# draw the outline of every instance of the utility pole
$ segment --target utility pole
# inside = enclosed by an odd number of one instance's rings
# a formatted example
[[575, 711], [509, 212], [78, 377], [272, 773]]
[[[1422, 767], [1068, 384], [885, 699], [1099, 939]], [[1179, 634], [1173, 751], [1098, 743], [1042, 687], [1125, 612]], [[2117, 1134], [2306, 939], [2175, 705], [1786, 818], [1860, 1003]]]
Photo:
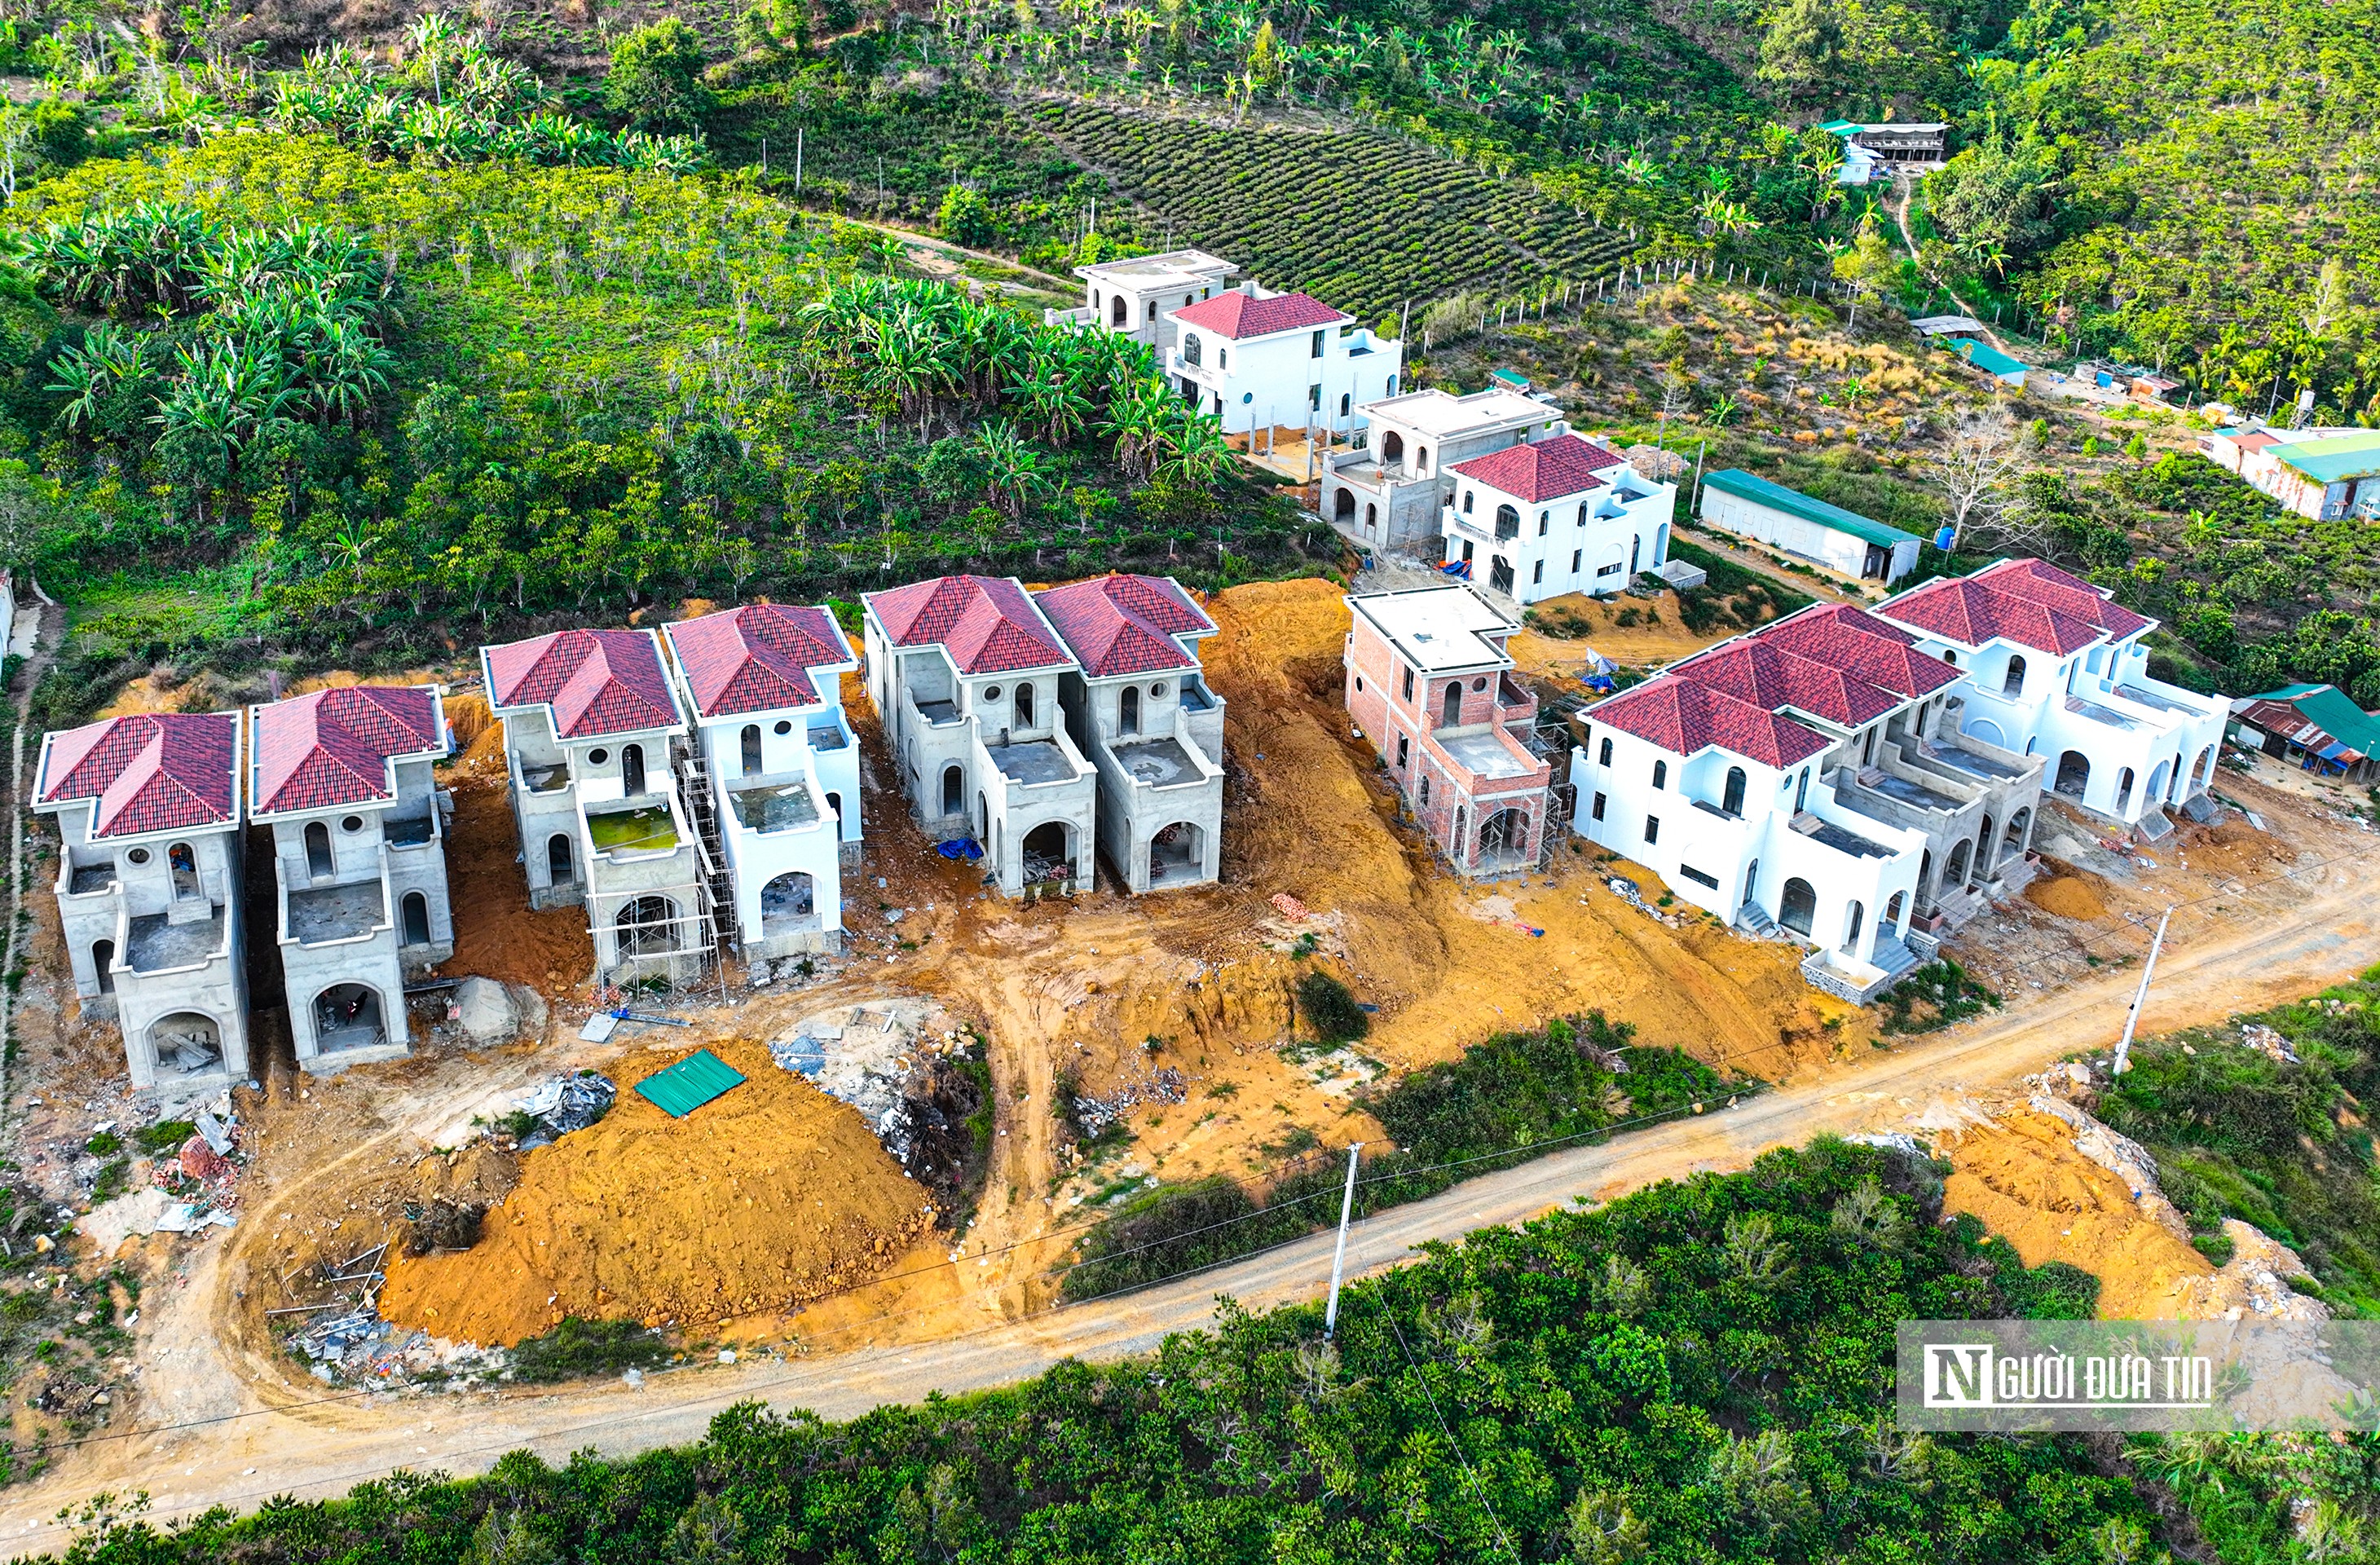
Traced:
[[2173, 907], [2169, 904], [2162, 917], [2146, 961], [2141, 981], [2127, 1016], [2122, 1035], [2116, 1050], [2111, 1074], [2119, 1075], [2128, 1072], [2130, 1049], [2170, 918]]
[[1326, 1312], [1325, 1341], [1330, 1341], [1335, 1331], [1335, 1322], [1343, 1272], [1343, 1263], [1361, 1142], [1350, 1145], [1348, 1167]]
[[797, 127], [795, 181], [795, 194], [798, 199], [803, 184], [803, 160], [805, 129]]

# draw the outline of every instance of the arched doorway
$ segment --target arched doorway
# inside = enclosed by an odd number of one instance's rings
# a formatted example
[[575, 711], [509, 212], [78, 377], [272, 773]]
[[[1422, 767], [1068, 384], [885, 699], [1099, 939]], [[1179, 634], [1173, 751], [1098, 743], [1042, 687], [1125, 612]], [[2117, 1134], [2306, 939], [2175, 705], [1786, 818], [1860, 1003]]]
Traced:
[[1482, 826], [1480, 836], [1480, 862], [1483, 867], [1499, 868], [1515, 867], [1526, 863], [1526, 847], [1530, 826], [1528, 814], [1520, 808], [1507, 808], [1491, 815]]
[[1394, 431], [1389, 431], [1383, 437], [1380, 451], [1381, 461], [1384, 467], [1402, 462], [1404, 448], [1402, 434]]
[[556, 833], [550, 836], [547, 845], [549, 879], [551, 884], [560, 886], [569, 884], [575, 879], [572, 839], [565, 833]]
[[1203, 874], [1205, 833], [1196, 823], [1184, 821], [1168, 825], [1153, 835], [1149, 846], [1148, 883], [1153, 887], [1197, 879]]
[[1846, 954], [1855, 952], [1863, 928], [1864, 910], [1862, 903], [1855, 900], [1848, 904], [1845, 932], [1840, 948]]
[[2004, 834], [2002, 848], [2003, 855], [2020, 851], [2023, 848], [2031, 821], [2031, 810], [2029, 807], [2018, 810], [2010, 817]]
[[1814, 888], [1800, 877], [1791, 877], [1786, 881], [1782, 890], [1778, 921], [1788, 929], [1805, 937], [1810, 936], [1814, 926], [1816, 900]]
[[317, 880], [328, 878], [334, 874], [335, 867], [327, 824], [320, 821], [308, 823], [303, 831], [304, 846], [310, 878]]
[[1758, 880], [1759, 861], [1755, 859], [1749, 864], [1744, 879], [1743, 889], [1739, 906], [1756, 904]]
[[1747, 774], [1742, 767], [1730, 767], [1726, 775], [1723, 794], [1722, 809], [1730, 816], [1741, 817], [1743, 809], [1747, 782]]
[[377, 990], [362, 984], [346, 983], [333, 986], [318, 994], [313, 1002], [313, 1018], [318, 1049], [325, 1053], [376, 1047], [387, 1041], [381, 998]]
[[1461, 722], [1462, 688], [1460, 681], [1451, 681], [1442, 691], [1442, 727], [1451, 727], [1459, 725]]
[[114, 992], [115, 983], [111, 970], [115, 950], [113, 940], [103, 939], [93, 943], [91, 952], [98, 991], [103, 995]]
[[2115, 800], [2115, 810], [2119, 817], [2130, 807], [2135, 779], [2133, 768], [2126, 767], [2120, 770]]
[[195, 899], [203, 894], [196, 864], [194, 849], [188, 843], [177, 843], [171, 845], [166, 852], [176, 900]]
[[1071, 830], [1063, 822], [1050, 821], [1033, 828], [1023, 840], [1024, 879], [1027, 883], [1068, 880], [1074, 878], [1074, 857]]
[[629, 795], [642, 795], [646, 790], [646, 769], [642, 746], [636, 744], [624, 746], [622, 752], [622, 774], [625, 793]]
[[1120, 328], [1129, 324], [1127, 301], [1124, 296], [1120, 294], [1113, 297], [1111, 303], [1111, 325]]
[[1034, 724], [1035, 687], [1030, 682], [1018, 684], [1015, 687], [1014, 707], [1015, 726], [1020, 732], [1029, 730]]
[[1993, 857], [1994, 831], [1995, 822], [1992, 816], [1986, 812], [1981, 819], [1979, 830], [1974, 841], [1973, 867], [1978, 879], [1988, 872]]
[[946, 817], [961, 814], [964, 807], [964, 771], [960, 765], [953, 763], [946, 766], [941, 776], [941, 814]]
[[739, 770], [742, 775], [759, 774], [763, 769], [761, 731], [758, 724], [747, 724], [742, 728], [739, 737]]
[[660, 894], [636, 898], [621, 908], [615, 918], [615, 934], [619, 957], [623, 960], [666, 954], [674, 945], [675, 904]]
[[1343, 521], [1353, 516], [1356, 507], [1355, 497], [1351, 490], [1342, 488], [1336, 491], [1333, 507], [1334, 519]]
[[214, 1018], [198, 1013], [183, 1012], [167, 1014], [152, 1025], [149, 1035], [152, 1053], [160, 1066], [179, 1072], [193, 1074], [218, 1068], [223, 1062], [222, 1029]]
[[1141, 699], [1139, 687], [1127, 685], [1123, 688], [1120, 697], [1120, 733], [1124, 735], [1136, 735], [1140, 733]]
[[780, 874], [764, 884], [760, 894], [761, 936], [764, 940], [817, 929], [821, 926], [816, 904], [813, 875], [798, 870]]
[[2152, 802], [2165, 801], [2167, 793], [2167, 784], [2171, 770], [2171, 761], [2161, 759], [2152, 770], [2147, 786], [2146, 796]]
[[1378, 508], [1376, 503], [1367, 503], [1365, 507], [1365, 518], [1364, 528], [1367, 535], [1376, 531], [1378, 524]]
[[2026, 676], [2026, 661], [2022, 655], [2012, 655], [2009, 658], [2004, 675], [2001, 695], [2011, 698], [2021, 696]]
[[2202, 790], [2210, 782], [2213, 764], [2214, 749], [2211, 746], [2202, 749], [2192, 770], [2192, 777], [2195, 787]]
[[1962, 839], [1952, 846], [1946, 864], [1944, 884], [1946, 892], [1954, 892], [1964, 887], [1973, 845], [1969, 841]]
[[421, 891], [407, 892], [401, 900], [402, 943], [408, 946], [429, 945], [431, 940], [430, 912], [426, 896]]
[[1907, 892], [1896, 892], [1888, 901], [1884, 916], [1883, 930], [1889, 931], [1896, 929], [1900, 922], [1907, 898]]
[[2059, 758], [2053, 786], [2055, 793], [2077, 799], [2082, 798], [2088, 786], [2091, 768], [2088, 758], [2081, 751], [2066, 750]]

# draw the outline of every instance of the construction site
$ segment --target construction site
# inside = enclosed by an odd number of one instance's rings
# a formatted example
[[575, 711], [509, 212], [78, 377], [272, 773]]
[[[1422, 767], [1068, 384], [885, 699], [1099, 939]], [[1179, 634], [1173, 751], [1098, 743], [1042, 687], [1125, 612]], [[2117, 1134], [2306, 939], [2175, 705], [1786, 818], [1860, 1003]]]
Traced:
[[[252, 984], [251, 1080], [181, 1102], [132, 1092], [113, 1029], [81, 1013], [51, 905], [39, 898], [18, 1011], [21, 1180], [45, 1200], [88, 1211], [75, 1265], [143, 1279], [136, 1346], [81, 1373], [112, 1395], [113, 1419], [162, 1425], [318, 1398], [325, 1386], [505, 1393], [512, 1350], [577, 1319], [649, 1333], [658, 1362], [789, 1356], [950, 1337], [1050, 1308], [1083, 1233], [1113, 1205], [1158, 1183], [1221, 1175], [1260, 1187], [1305, 1149], [1382, 1139], [1360, 1091], [1500, 1034], [1596, 1010], [1750, 1086], [1812, 1083], [1940, 1043], [1926, 1005], [1861, 1009], [1805, 984], [1793, 942], [1746, 938], [1565, 831], [1549, 831], [1536, 861], [1488, 880], [1455, 876], [1435, 855], [1344, 706], [1345, 588], [1312, 579], [1240, 586], [1204, 601], [1203, 680], [1228, 706], [1220, 880], [1134, 897], [1104, 867], [1073, 894], [1016, 899], [917, 827], [903, 799], [861, 673], [842, 676], [858, 760], [866, 843], [844, 862], [839, 949], [747, 961], [722, 938], [710, 876], [661, 944], [627, 945], [584, 904], [531, 906], [504, 735], [468, 662], [438, 670], [455, 746], [436, 774], [446, 795], [454, 952], [407, 992], [409, 1053], [325, 1073], [300, 1068], [270, 974]], [[2153, 851], [2045, 796], [2034, 881], [1943, 947], [1997, 1001], [1988, 1024], [2004, 1027], [2069, 987], [2130, 983], [2167, 908], [2168, 952], [2311, 914], [2374, 848], [2371, 823], [2348, 796], [2246, 759], [2219, 774], [2220, 819], [2181, 822]], [[1956, 1207], [1976, 1211], [2035, 1258], [2093, 1249], [2051, 1215], [2108, 1205], [2070, 1124], [2021, 1100], [1942, 1110]], [[1621, 626], [1610, 605], [1579, 604], [1580, 635], [1518, 633], [1508, 649], [1557, 750], [1594, 657], [1652, 665], [1706, 646], [1656, 599], [1646, 623]], [[1327, 1052], [1302, 1045], [1296, 982], [1318, 967], [1344, 982], [1372, 1020], [1361, 1045]], [[135, 1158], [107, 1175], [93, 1126], [201, 1123], [222, 1140]], [[2232, 1288], [2185, 1244], [2108, 1294], [2147, 1307], [2179, 1290]], [[661, 1090], [663, 1073], [691, 1071], [713, 1084], [689, 1110]], [[95, 1483], [129, 1451], [69, 1457]], [[174, 691], [140, 688], [124, 710], [172, 710]]]

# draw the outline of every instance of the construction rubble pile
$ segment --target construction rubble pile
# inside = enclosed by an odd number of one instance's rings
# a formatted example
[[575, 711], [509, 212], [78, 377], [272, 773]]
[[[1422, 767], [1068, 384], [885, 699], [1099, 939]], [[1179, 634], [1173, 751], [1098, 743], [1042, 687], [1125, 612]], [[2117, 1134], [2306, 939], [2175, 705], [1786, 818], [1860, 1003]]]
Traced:
[[1134, 1107], [1145, 1104], [1172, 1105], [1184, 1102], [1186, 1096], [1183, 1073], [1168, 1066], [1139, 1081], [1124, 1085], [1103, 1096], [1077, 1095], [1073, 1099], [1074, 1118], [1086, 1138], [1095, 1138], [1108, 1127], [1122, 1122]]
[[907, 1170], [921, 1134], [932, 1127], [924, 1121], [934, 1112], [919, 1088], [937, 1059], [963, 1052], [971, 1039], [935, 1005], [922, 1001], [895, 1000], [868, 1002], [812, 1015], [768, 1046], [778, 1067], [803, 1074], [825, 1093], [856, 1109], [889, 1153]]
[[561, 1137], [600, 1122], [616, 1100], [617, 1087], [608, 1077], [588, 1069], [575, 1073], [548, 1078], [516, 1101], [515, 1112], [536, 1122], [523, 1130], [516, 1141], [517, 1150], [526, 1151], [552, 1143]]
[[[148, 1165], [146, 1184], [92, 1208], [77, 1226], [93, 1241], [101, 1256], [112, 1256], [127, 1238], [164, 1232], [186, 1234], [235, 1226], [240, 1204], [238, 1183], [245, 1159], [238, 1120], [227, 1091], [192, 1114], [193, 1133], [177, 1148], [160, 1154]], [[113, 1132], [112, 1122], [94, 1132]]]
[[508, 1356], [502, 1351], [439, 1341], [424, 1330], [401, 1328], [380, 1317], [371, 1305], [319, 1321], [290, 1340], [289, 1347], [309, 1361], [313, 1377], [327, 1384], [443, 1379], [452, 1389], [462, 1389], [474, 1379], [503, 1374]]

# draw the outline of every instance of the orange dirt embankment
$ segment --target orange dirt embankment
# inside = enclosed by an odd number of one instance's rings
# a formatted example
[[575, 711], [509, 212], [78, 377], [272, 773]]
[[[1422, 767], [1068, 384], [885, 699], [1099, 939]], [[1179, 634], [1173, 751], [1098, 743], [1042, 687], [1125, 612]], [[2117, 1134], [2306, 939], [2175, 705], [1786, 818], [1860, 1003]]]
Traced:
[[1942, 1138], [1955, 1171], [1947, 1181], [1947, 1209], [1977, 1217], [1993, 1233], [2008, 1240], [2028, 1267], [2063, 1260], [2101, 1279], [2101, 1318], [2161, 1319], [2190, 1317], [2216, 1269], [2201, 1253], [2143, 1210], [2122, 1178], [2078, 1150], [2072, 1128], [2049, 1115], [2018, 1106], [1993, 1112], [1994, 1124], [1961, 1129]]
[[2107, 916], [2107, 908], [2100, 894], [2099, 877], [2070, 869], [2035, 880], [2027, 886], [2023, 894], [2028, 902], [2058, 917], [2082, 922], [2092, 922]]
[[[385, 1318], [451, 1339], [506, 1346], [551, 1328], [566, 1315], [692, 1326], [804, 1302], [870, 1279], [906, 1249], [928, 1226], [926, 1193], [905, 1176], [855, 1112], [775, 1064], [759, 1043], [722, 1039], [709, 1046], [748, 1079], [682, 1120], [673, 1120], [622, 1081], [618, 1103], [601, 1123], [525, 1155], [516, 1188], [487, 1216], [482, 1240], [472, 1250], [396, 1261], [378, 1305]], [[656, 1054], [634, 1080], [675, 1062], [676, 1054]]]
[[[1622, 664], [1649, 668], [1677, 661], [1741, 632], [1731, 625], [1716, 626], [1707, 634], [1696, 634], [1683, 625], [1674, 591], [1648, 599], [1622, 596], [1608, 601], [1579, 593], [1562, 595], [1536, 605], [1538, 624], [1584, 627], [1574, 636], [1557, 637], [1525, 629], [1509, 639], [1507, 646], [1522, 673], [1579, 681], [1589, 650]], [[1637, 623], [1622, 626], [1617, 622], [1623, 610]]]
[[592, 976], [595, 958], [583, 908], [569, 906], [533, 911], [528, 904], [516, 825], [510, 807], [502, 724], [492, 719], [483, 696], [465, 692], [445, 705], [458, 754], [440, 777], [455, 800], [446, 853], [456, 950], [442, 970], [452, 976], [478, 976], [527, 985], [557, 999]]

